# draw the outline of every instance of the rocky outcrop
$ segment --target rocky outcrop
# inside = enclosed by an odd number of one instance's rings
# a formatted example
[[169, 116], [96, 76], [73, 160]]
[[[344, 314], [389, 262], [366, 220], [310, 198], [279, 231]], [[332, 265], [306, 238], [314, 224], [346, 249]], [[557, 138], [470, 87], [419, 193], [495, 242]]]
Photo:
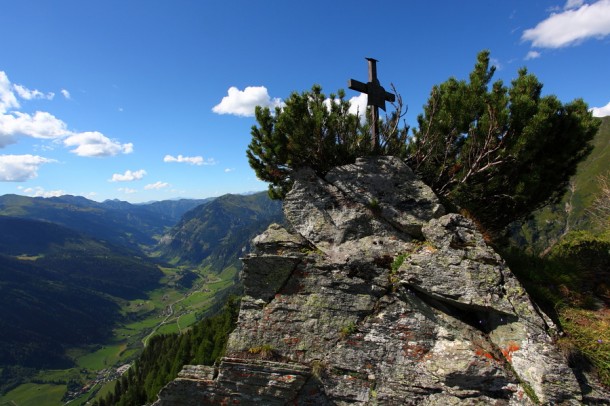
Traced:
[[291, 230], [274, 225], [254, 240], [255, 250], [244, 259], [243, 275], [246, 295], [242, 300], [238, 326], [229, 338], [226, 355], [216, 367], [186, 367], [180, 376], [161, 391], [157, 405], [198, 405], [202, 404], [327, 405], [368, 404], [458, 405], [580, 404], [587, 401], [571, 369], [553, 343], [554, 324], [535, 306], [500, 257], [486, 243], [470, 221], [459, 215], [445, 213], [437, 198], [400, 160], [390, 157], [359, 159], [356, 163], [331, 170], [323, 180], [308, 170], [301, 171], [283, 205]]

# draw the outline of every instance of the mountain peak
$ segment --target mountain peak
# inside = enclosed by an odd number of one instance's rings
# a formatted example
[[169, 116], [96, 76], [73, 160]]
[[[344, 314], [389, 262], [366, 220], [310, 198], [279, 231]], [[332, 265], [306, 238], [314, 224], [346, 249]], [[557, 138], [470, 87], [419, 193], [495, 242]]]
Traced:
[[307, 169], [296, 174], [294, 186], [283, 203], [288, 227], [273, 225], [254, 240], [254, 251], [244, 259], [244, 296], [236, 329], [231, 333], [224, 358], [217, 367], [188, 367], [160, 393], [156, 405], [185, 404], [284, 404], [289, 400], [305, 405], [358, 404], [516, 404], [578, 404], [584, 400], [575, 374], [553, 341], [556, 333], [554, 323], [533, 304], [502, 258], [486, 243], [471, 221], [458, 214], [445, 214], [436, 196], [398, 159], [391, 157], [358, 159], [356, 163], [332, 169], [323, 180]]

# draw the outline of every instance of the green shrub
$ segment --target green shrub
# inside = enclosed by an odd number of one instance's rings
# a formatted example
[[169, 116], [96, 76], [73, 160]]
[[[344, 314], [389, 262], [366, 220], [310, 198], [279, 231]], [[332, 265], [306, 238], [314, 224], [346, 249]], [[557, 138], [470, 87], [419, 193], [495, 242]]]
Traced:
[[342, 339], [346, 338], [347, 337], [355, 332], [357, 328], [356, 324], [353, 322], [349, 322], [347, 325], [343, 326], [340, 330], [340, 335]]
[[404, 253], [406, 254], [400, 254], [396, 256], [391, 266], [391, 269], [392, 273], [396, 273], [398, 270], [402, 265], [408, 256], [408, 254]]
[[268, 344], [262, 344], [264, 345], [252, 347], [247, 351], [252, 354], [257, 354], [261, 356], [263, 358], [267, 358], [273, 355], [275, 349], [272, 345]]
[[369, 200], [368, 204], [368, 208], [375, 214], [379, 214], [381, 211], [381, 207], [379, 201], [375, 198], [373, 198]]

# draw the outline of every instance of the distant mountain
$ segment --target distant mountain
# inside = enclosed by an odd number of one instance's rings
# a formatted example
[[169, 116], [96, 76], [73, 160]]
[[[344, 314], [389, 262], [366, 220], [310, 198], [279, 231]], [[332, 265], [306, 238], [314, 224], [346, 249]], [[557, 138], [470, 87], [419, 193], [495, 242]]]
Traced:
[[194, 264], [212, 265], [218, 271], [232, 263], [237, 263], [243, 251], [247, 252], [251, 239], [266, 229], [268, 225], [274, 222], [282, 223], [284, 221], [280, 201], [272, 200], [268, 197], [267, 192], [261, 192], [250, 195], [225, 195], [199, 206], [185, 214], [180, 222], [162, 237], [159, 247], [163, 257], [169, 260]]
[[158, 238], [169, 228], [175, 225], [184, 213], [207, 200], [188, 200], [156, 202], [144, 205], [135, 205], [124, 201], [110, 200], [100, 203], [78, 196], [67, 195], [53, 198], [30, 197], [14, 195], [0, 196], [0, 215], [47, 221], [62, 225], [95, 238], [136, 249], [155, 246]]
[[144, 297], [146, 292], [157, 287], [162, 274], [157, 265], [139, 253], [126, 247], [115, 246], [89, 237], [84, 234], [50, 222], [10, 217], [0, 216], [0, 364], [5, 365], [16, 364], [35, 367], [64, 367], [69, 361], [62, 355], [66, 346], [79, 345], [101, 341], [108, 336], [115, 321], [120, 317], [117, 300]]
[[140, 205], [135, 205], [141, 207], [152, 213], [164, 216], [172, 220], [175, 225], [181, 219], [184, 214], [198, 206], [210, 202], [216, 198], [207, 198], [205, 199], [188, 199], [170, 200], [158, 201]]
[[513, 224], [511, 232], [511, 240], [516, 244], [523, 247], [530, 247], [533, 252], [542, 252], [555, 244], [564, 235], [570, 231], [579, 230], [591, 230], [595, 228], [588, 210], [600, 191], [597, 177], [610, 175], [610, 116], [601, 118], [601, 127], [592, 142], [593, 150], [586, 160], [579, 164], [576, 175], [571, 179], [571, 186], [560, 202], [548, 206], [533, 213], [530, 219], [524, 222]]

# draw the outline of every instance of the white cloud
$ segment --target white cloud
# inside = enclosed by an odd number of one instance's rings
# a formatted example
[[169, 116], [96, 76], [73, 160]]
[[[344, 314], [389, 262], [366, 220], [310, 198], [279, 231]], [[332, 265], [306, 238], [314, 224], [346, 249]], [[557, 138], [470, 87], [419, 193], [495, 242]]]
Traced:
[[358, 96], [351, 97], [349, 101], [350, 105], [349, 112], [352, 114], [357, 114], [361, 117], [365, 117], [366, 113], [367, 104], [368, 98], [368, 94], [362, 93]]
[[[53, 98], [53, 93], [44, 94], [37, 90], [30, 90], [21, 85], [12, 85], [5, 72], [0, 71], [0, 148], [15, 143], [17, 135], [41, 139], [62, 139], [65, 147], [75, 147], [70, 151], [80, 156], [88, 157], [111, 156], [120, 153], [128, 154], [133, 152], [133, 144], [129, 143], [122, 144], [107, 137], [100, 132], [94, 131], [77, 133], [69, 130], [67, 124], [50, 113], [38, 111], [32, 114], [14, 110], [21, 107], [15, 93], [24, 99], [43, 98]], [[63, 97], [69, 97], [69, 91], [62, 89]]]
[[57, 197], [62, 196], [67, 194], [64, 190], [55, 190], [47, 191], [43, 188], [38, 186], [39, 187], [20, 188], [24, 194], [34, 197], [42, 197], [46, 198], [51, 197]]
[[608, 104], [602, 107], [594, 107], [591, 109], [593, 116], [597, 117], [601, 117], [610, 116], [610, 101]]
[[70, 151], [81, 157], [92, 157], [113, 156], [120, 153], [129, 154], [133, 152], [133, 144], [131, 143], [122, 144], [114, 140], [112, 140], [97, 131], [91, 132], [75, 133], [64, 139], [64, 145], [68, 147], [76, 147]]
[[117, 190], [126, 194], [132, 194], [137, 193], [137, 191], [136, 189], [126, 188], [118, 188]]
[[542, 53], [532, 50], [528, 52], [525, 58], [525, 60], [529, 60], [538, 58], [542, 55], [540, 54]]
[[187, 163], [187, 164], [200, 166], [203, 165], [216, 165], [216, 161], [212, 158], [209, 158], [205, 161], [203, 157], [199, 156], [190, 157], [179, 155], [175, 157], [171, 155], [166, 155], [163, 160], [164, 162], [169, 163], [175, 162], [178, 163]]
[[525, 30], [522, 36], [522, 40], [531, 41], [533, 46], [543, 48], [560, 48], [566, 46], [577, 44], [589, 38], [601, 38], [610, 35], [610, 0], [600, 0], [592, 4], [585, 4], [581, 1], [568, 1], [565, 6], [566, 10], [560, 13], [555, 13], [543, 21], [533, 28]]
[[144, 188], [146, 190], [157, 190], [171, 186], [170, 185], [170, 184], [166, 182], [157, 181], [156, 183], [150, 184], [145, 185]]
[[5, 182], [23, 182], [37, 177], [37, 172], [40, 166], [47, 163], [53, 163], [58, 161], [38, 156], [28, 154], [26, 155], [0, 155], [0, 181]]
[[[362, 121], [366, 121], [366, 111], [368, 99], [368, 95], [364, 93], [360, 93], [360, 95], [351, 97], [348, 101], [350, 105], [348, 112], [351, 114], [358, 115]], [[330, 97], [324, 100], [324, 103], [329, 111], [330, 109], [331, 101]]]
[[111, 179], [108, 180], [111, 182], [124, 182], [131, 181], [140, 180], [145, 176], [147, 172], [145, 170], [141, 169], [136, 171], [126, 170], [124, 174], [113, 174]]
[[15, 137], [19, 135], [40, 139], [59, 139], [64, 138], [63, 142], [66, 147], [75, 147], [71, 152], [84, 157], [112, 156], [121, 153], [128, 154], [133, 152], [133, 144], [129, 143], [123, 144], [110, 139], [98, 131], [77, 133], [68, 130], [66, 123], [47, 112], [36, 112], [32, 115], [16, 111], [6, 114], [0, 114], [0, 148], [16, 142]]
[[223, 98], [220, 103], [212, 108], [212, 111], [218, 114], [230, 114], [240, 116], [250, 117], [254, 115], [255, 107], [260, 106], [273, 108], [283, 106], [283, 102], [278, 98], [271, 99], [265, 86], [253, 87], [255, 86], [249, 86], [242, 91], [235, 87], [228, 88], [228, 95]]
[[19, 97], [26, 100], [39, 99], [44, 99], [51, 100], [54, 98], [55, 94], [51, 92], [45, 94], [37, 89], [31, 90], [21, 85], [15, 84], [12, 86]]
[[578, 8], [584, 4], [584, 0], [567, 0], [565, 5], [564, 8], [566, 10]]
[[0, 114], [0, 148], [15, 142], [14, 137], [20, 135], [41, 139], [51, 139], [60, 138], [70, 134], [65, 123], [49, 113], [37, 111], [33, 115], [16, 111], [6, 114]]
[[0, 70], [0, 114], [4, 113], [10, 109], [15, 108], [19, 108], [20, 106], [11, 87], [11, 84], [5, 72]]
[[71, 95], [69, 91], [66, 89], [61, 89], [61, 91], [60, 91], [64, 98], [69, 100], [71, 99]]
[[235, 168], [225, 168], [224, 171], [225, 173], [229, 173], [235, 171]]

